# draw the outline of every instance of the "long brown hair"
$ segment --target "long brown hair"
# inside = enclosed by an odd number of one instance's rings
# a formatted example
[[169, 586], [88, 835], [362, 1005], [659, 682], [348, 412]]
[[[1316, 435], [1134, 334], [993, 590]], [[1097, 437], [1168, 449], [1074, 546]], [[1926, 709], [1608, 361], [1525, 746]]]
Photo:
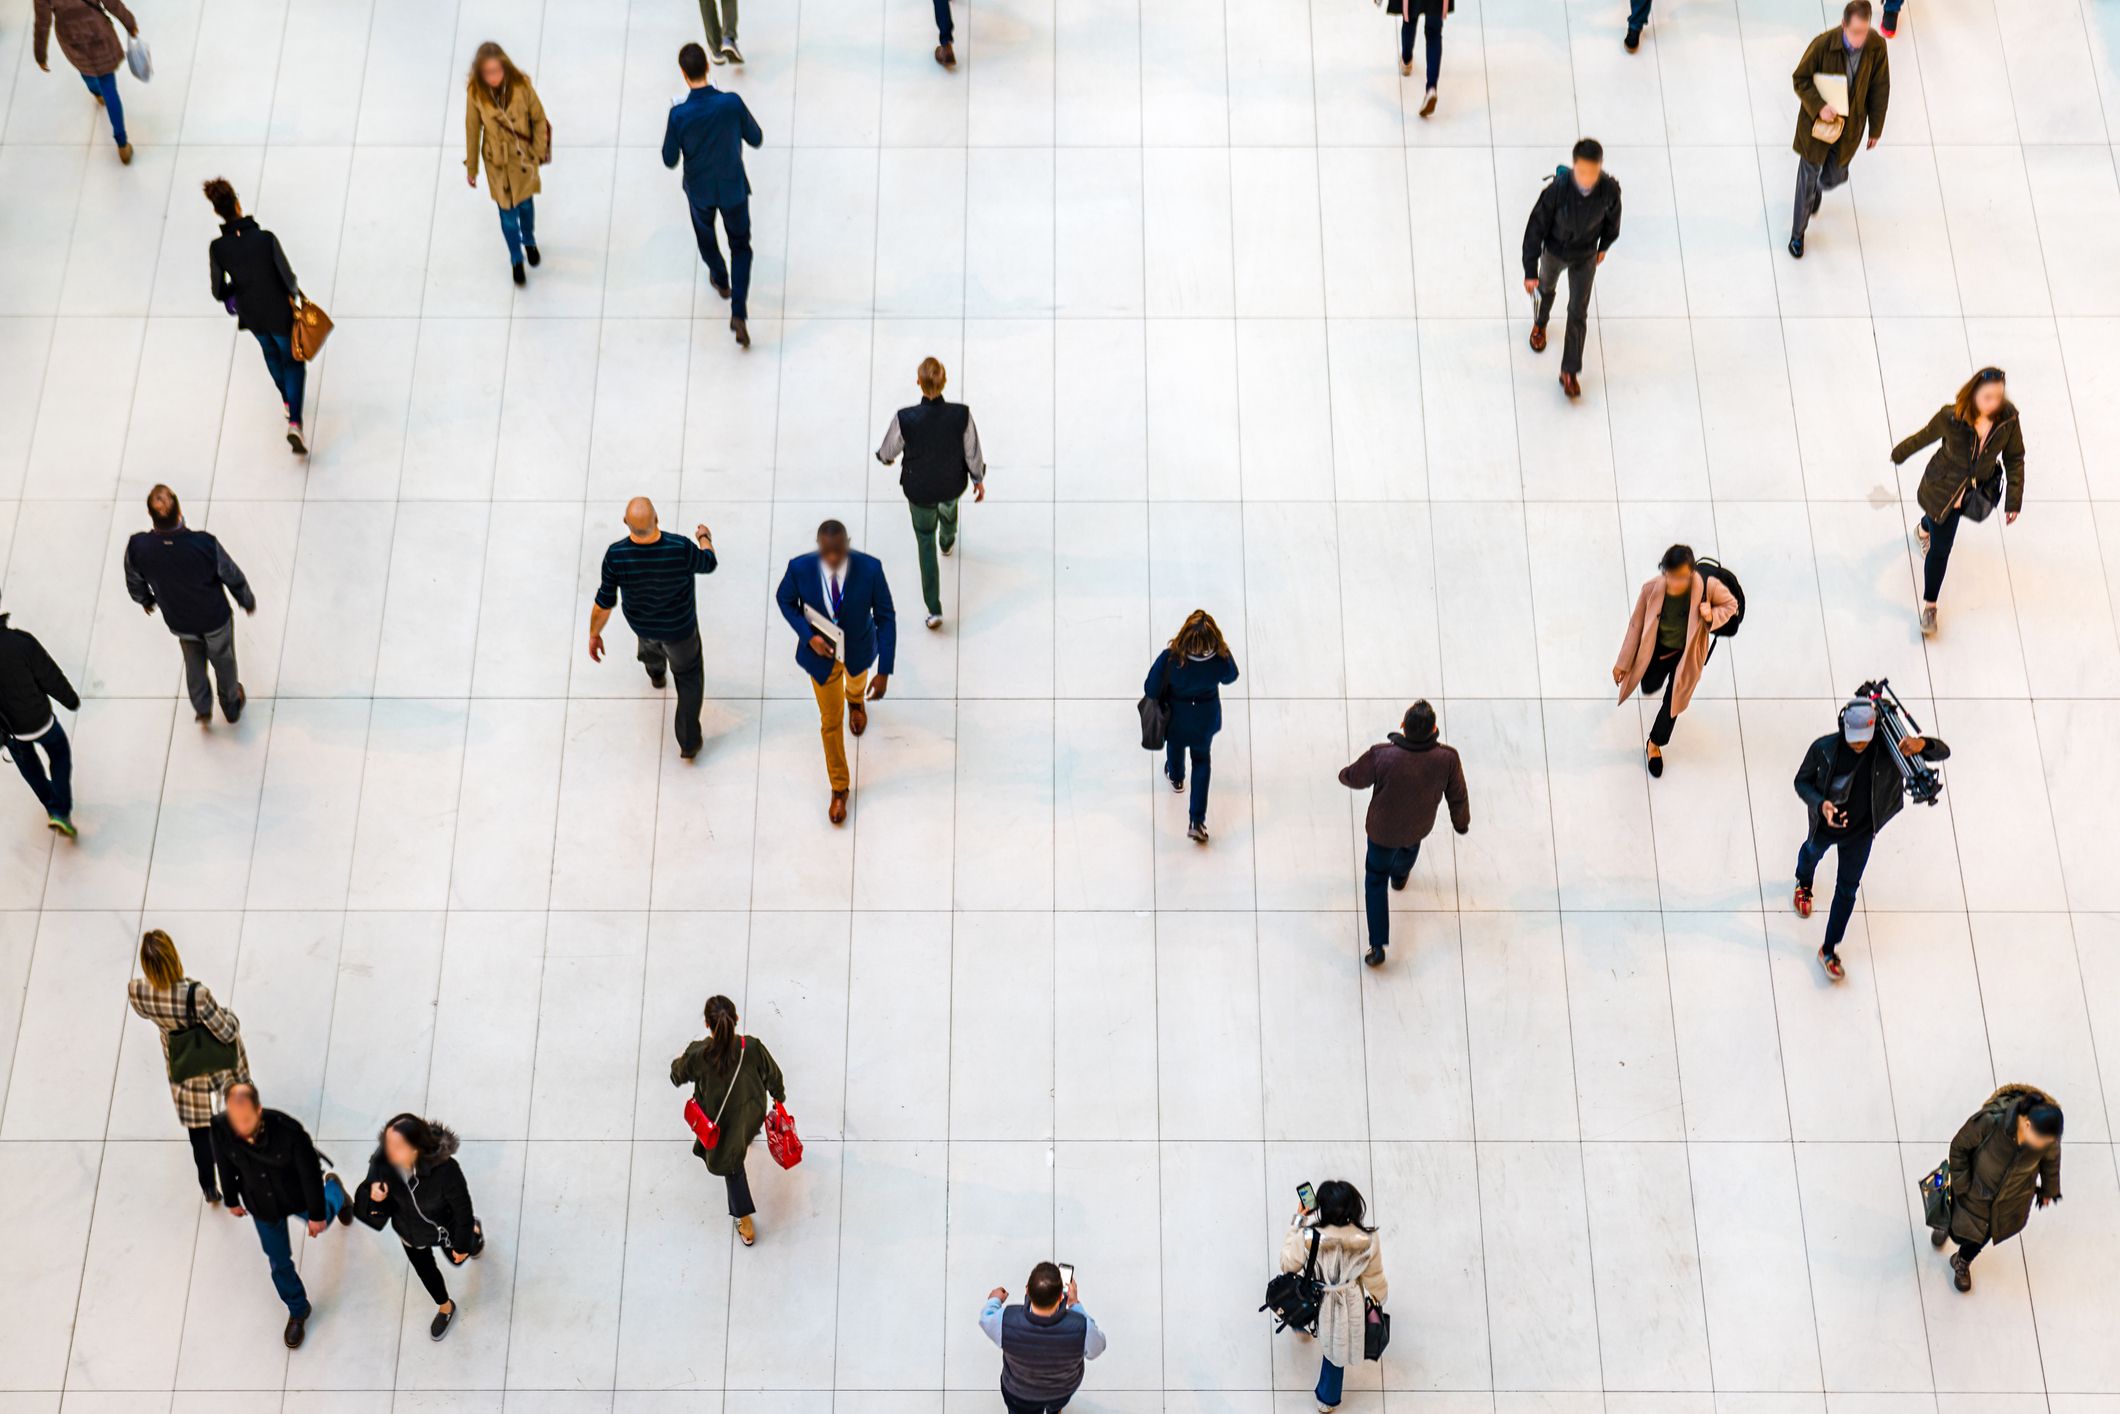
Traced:
[[1178, 633], [1168, 645], [1172, 653], [1186, 658], [1209, 655], [1226, 658], [1232, 654], [1214, 618], [1203, 609], [1196, 609], [1187, 617]]
[[[522, 79], [522, 75], [499, 43], [487, 40], [479, 46], [472, 61], [467, 82], [467, 91], [474, 100], [482, 96], [495, 107], [505, 110], [511, 99], [516, 83]], [[496, 89], [486, 84], [482, 76], [482, 69], [488, 59], [498, 59], [502, 69], [502, 84]]]
[[151, 986], [166, 990], [176, 987], [185, 977], [180, 956], [170, 936], [161, 929], [146, 931], [142, 937], [140, 951], [140, 964], [143, 977]]
[[1979, 415], [1974, 400], [1976, 392], [1983, 386], [1991, 383], [2000, 385], [2005, 383], [2005, 373], [1999, 368], [1991, 366], [1979, 369], [1958, 391], [1954, 400], [1954, 417], [1969, 426], [1976, 424]]
[[738, 1050], [739, 1038], [737, 1030], [738, 1016], [733, 1003], [725, 996], [717, 994], [708, 999], [704, 1008], [704, 1019], [710, 1034], [707, 1051], [708, 1059], [718, 1067], [732, 1063]]

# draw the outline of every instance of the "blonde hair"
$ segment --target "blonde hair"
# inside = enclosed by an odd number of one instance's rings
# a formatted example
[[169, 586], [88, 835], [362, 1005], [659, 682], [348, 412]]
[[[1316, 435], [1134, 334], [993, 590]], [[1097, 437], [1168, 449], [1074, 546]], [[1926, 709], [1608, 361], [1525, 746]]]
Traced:
[[152, 986], [162, 989], [175, 988], [185, 977], [180, 956], [170, 936], [164, 930], [156, 929], [143, 933], [140, 950], [140, 965], [143, 976]]
[[1180, 630], [1168, 645], [1172, 652], [1187, 657], [1211, 655], [1226, 658], [1232, 655], [1215, 619], [1203, 609], [1197, 609], [1188, 616]]
[[918, 384], [925, 396], [934, 397], [939, 396], [946, 385], [947, 375], [943, 364], [937, 359], [931, 356], [923, 359], [917, 371]]

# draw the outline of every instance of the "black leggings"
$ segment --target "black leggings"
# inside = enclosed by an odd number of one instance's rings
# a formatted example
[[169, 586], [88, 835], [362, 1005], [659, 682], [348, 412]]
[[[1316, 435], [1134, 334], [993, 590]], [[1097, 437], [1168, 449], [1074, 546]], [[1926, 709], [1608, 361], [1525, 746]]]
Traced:
[[1660, 748], [1669, 745], [1675, 726], [1670, 697], [1675, 684], [1675, 671], [1681, 660], [1683, 649], [1665, 655], [1660, 649], [1646, 669], [1638, 688], [1643, 696], [1662, 690], [1662, 699], [1648, 739]]
[[[405, 1245], [404, 1250], [408, 1262], [417, 1274], [429, 1295], [438, 1307], [450, 1302], [450, 1297], [435, 1255], [437, 1249]], [[471, 1247], [467, 1251], [467, 1257], [476, 1257], [484, 1249], [482, 1229], [474, 1222]]]
[[203, 1194], [218, 1195], [217, 1173], [210, 1127], [187, 1128], [187, 1137], [189, 1141], [199, 1184]]

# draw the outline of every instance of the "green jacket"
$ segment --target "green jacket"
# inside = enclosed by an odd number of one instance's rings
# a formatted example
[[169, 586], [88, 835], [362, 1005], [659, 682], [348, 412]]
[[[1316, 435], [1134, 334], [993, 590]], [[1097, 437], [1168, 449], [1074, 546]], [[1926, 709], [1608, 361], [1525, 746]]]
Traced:
[[762, 1128], [768, 1112], [768, 1100], [784, 1103], [786, 1096], [782, 1072], [765, 1046], [756, 1038], [744, 1037], [732, 1084], [731, 1067], [713, 1065], [708, 1056], [708, 1041], [703, 1038], [692, 1043], [671, 1063], [670, 1080], [673, 1086], [690, 1085], [699, 1104], [710, 1117], [717, 1116], [721, 1132], [717, 1145], [708, 1151], [695, 1140], [692, 1151], [704, 1161], [709, 1172], [726, 1178], [742, 1166], [745, 1153]]
[[1838, 26], [1818, 35], [1807, 47], [1792, 74], [1792, 84], [1801, 106], [1796, 125], [1793, 149], [1805, 162], [1822, 165], [1831, 154], [1844, 171], [1863, 147], [1865, 132], [1870, 139], [1880, 138], [1889, 101], [1890, 81], [1887, 42], [1880, 32], [1872, 30], [1861, 52], [1863, 58], [1849, 94], [1849, 111], [1839, 141], [1830, 147], [1811, 133], [1812, 126], [1825, 102], [1812, 79], [1818, 74], [1846, 74], [1846, 55]]
[[1890, 455], [1897, 466], [1931, 443], [1941, 443], [1924, 470], [1916, 495], [1922, 509], [1933, 522], [1940, 522], [1970, 482], [1991, 479], [1999, 463], [2006, 477], [2003, 510], [2014, 513], [2022, 508], [2025, 448], [2017, 409], [2006, 401], [1995, 417], [1985, 446], [1978, 446], [1976, 429], [1956, 418], [1954, 405], [1944, 405], [1922, 429], [1897, 444]]
[[2034, 1105], [2055, 1103], [2048, 1094], [2030, 1085], [2007, 1084], [1996, 1090], [1984, 1106], [1965, 1122], [1950, 1146], [1949, 1167], [1953, 1205], [1950, 1235], [1961, 1242], [2003, 1242], [2025, 1227], [2036, 1194], [2059, 1200], [2060, 1141], [2040, 1151], [2018, 1145], [2015, 1137], [2020, 1112]]

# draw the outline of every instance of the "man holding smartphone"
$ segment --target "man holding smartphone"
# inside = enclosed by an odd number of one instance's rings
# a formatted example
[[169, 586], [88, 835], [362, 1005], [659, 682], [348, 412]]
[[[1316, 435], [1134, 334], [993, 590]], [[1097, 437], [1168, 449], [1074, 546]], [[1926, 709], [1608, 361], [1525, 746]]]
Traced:
[[1010, 1414], [1059, 1414], [1082, 1384], [1086, 1362], [1103, 1354], [1107, 1338], [1081, 1305], [1072, 1267], [1042, 1261], [1033, 1268], [1026, 1283], [1026, 1304], [1005, 1305], [1009, 1291], [999, 1286], [989, 1293], [980, 1316], [980, 1328], [1002, 1352], [1001, 1393]]

